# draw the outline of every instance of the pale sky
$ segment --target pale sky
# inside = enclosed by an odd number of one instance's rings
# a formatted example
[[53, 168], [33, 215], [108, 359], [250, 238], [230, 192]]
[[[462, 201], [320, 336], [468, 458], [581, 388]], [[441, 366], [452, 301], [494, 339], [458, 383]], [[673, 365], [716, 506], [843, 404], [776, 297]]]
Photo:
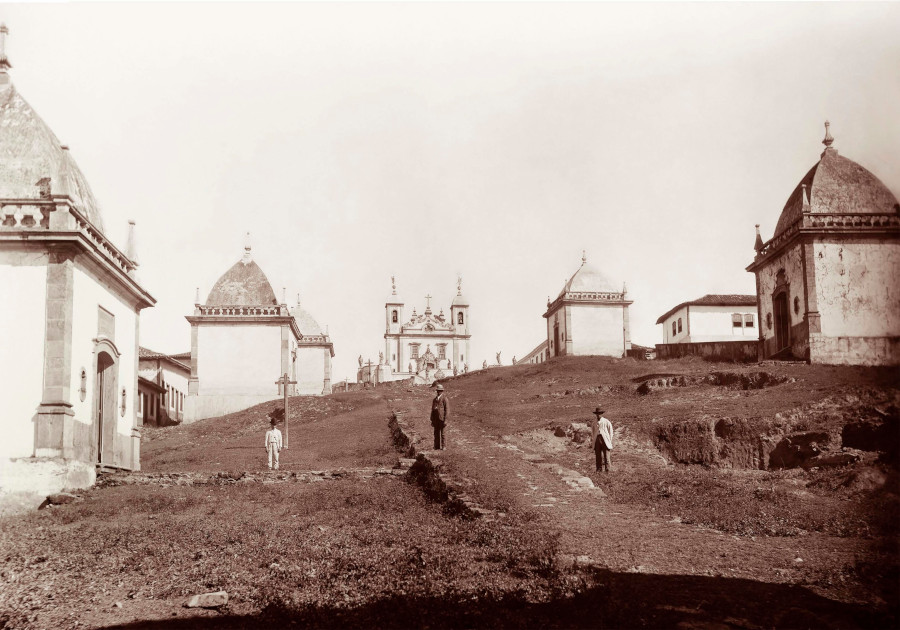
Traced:
[[215, 281], [242, 255], [244, 232], [252, 233], [253, 254], [281, 298], [282, 287], [330, 331], [335, 347], [333, 381], [355, 377], [356, 356], [375, 359], [384, 346], [384, 303], [393, 273], [408, 310], [424, 308], [426, 293], [448, 312], [459, 273], [471, 304], [472, 364], [525, 355], [545, 337], [545, 306], [579, 265], [583, 251], [615, 283], [628, 282], [632, 341], [649, 346], [662, 341], [656, 318], [678, 303], [710, 293], [754, 293], [754, 278], [743, 269], [752, 261], [755, 222], [769, 239], [788, 195], [819, 156], [827, 118], [839, 152], [869, 169], [900, 197], [900, 5], [894, 3], [632, 4], [376, 4], [165, 4], [0, 4], [0, 18], [10, 29], [7, 47], [15, 86], [70, 149], [99, 199], [108, 236], [124, 247], [127, 219], [137, 220], [141, 281], [159, 303], [141, 314], [141, 345], [170, 353], [190, 350], [189, 315], [197, 285], [203, 301]]

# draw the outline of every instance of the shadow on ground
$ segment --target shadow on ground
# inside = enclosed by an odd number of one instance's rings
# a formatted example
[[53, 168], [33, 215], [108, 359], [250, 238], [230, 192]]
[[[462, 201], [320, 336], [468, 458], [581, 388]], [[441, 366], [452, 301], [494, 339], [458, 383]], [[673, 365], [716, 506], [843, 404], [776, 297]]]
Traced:
[[290, 624], [316, 628], [391, 628], [395, 627], [438, 628], [671, 628], [704, 630], [759, 627], [824, 629], [875, 628], [897, 627], [897, 611], [876, 610], [869, 606], [842, 603], [821, 597], [803, 587], [729, 578], [612, 573], [608, 571], [595, 571], [589, 581], [595, 585], [578, 595], [541, 603], [528, 603], [523, 593], [496, 599], [463, 600], [450, 598], [390, 597], [353, 609], [314, 606], [293, 610], [272, 606], [254, 616], [236, 616], [223, 613], [216, 617], [136, 622], [114, 627], [121, 628], [231, 628], [264, 627], [273, 623]]

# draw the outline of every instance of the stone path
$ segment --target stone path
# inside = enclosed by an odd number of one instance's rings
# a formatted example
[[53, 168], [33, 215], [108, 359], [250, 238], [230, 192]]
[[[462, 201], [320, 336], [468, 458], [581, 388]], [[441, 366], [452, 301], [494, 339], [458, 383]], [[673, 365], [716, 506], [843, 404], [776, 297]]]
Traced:
[[[439, 467], [443, 457], [456, 452], [477, 458], [505, 482], [517, 488], [523, 504], [549, 517], [561, 535], [561, 565], [584, 565], [626, 573], [734, 577], [774, 583], [796, 583], [836, 565], [853, 565], [857, 556], [863, 552], [865, 541], [814, 534], [796, 538], [781, 537], [765, 538], [738, 537], [707, 528], [682, 523], [680, 519], [641, 507], [610, 503], [603, 491], [603, 475], [594, 472], [593, 452], [587, 447], [574, 447], [567, 438], [556, 444], [526, 433], [500, 437], [489, 435], [473, 420], [454, 422], [446, 428], [448, 451], [430, 451], [430, 428], [417, 401], [404, 401], [396, 408], [411, 451], [434, 462]], [[621, 438], [613, 455], [613, 474], [621, 475], [639, 467], [661, 468], [666, 462], [654, 451]], [[465, 494], [467, 488], [454, 479], [447, 482], [458, 485], [458, 493]]]

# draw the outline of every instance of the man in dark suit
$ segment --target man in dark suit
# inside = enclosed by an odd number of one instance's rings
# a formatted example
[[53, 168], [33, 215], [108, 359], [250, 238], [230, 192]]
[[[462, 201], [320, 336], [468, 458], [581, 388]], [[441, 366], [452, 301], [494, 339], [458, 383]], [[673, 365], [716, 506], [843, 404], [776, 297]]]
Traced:
[[437, 450], [443, 450], [445, 445], [444, 436], [444, 430], [448, 417], [448, 405], [443, 386], [439, 383], [436, 387], [436, 395], [432, 402], [431, 419], [431, 423], [434, 429], [434, 448]]

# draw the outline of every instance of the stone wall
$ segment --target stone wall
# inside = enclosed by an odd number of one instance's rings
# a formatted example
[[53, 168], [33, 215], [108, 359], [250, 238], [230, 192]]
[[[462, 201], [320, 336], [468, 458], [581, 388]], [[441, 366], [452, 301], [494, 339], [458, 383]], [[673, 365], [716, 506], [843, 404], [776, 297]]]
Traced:
[[688, 356], [698, 356], [707, 360], [714, 361], [753, 362], [757, 361], [758, 340], [730, 341], [670, 344], [656, 344], [657, 359], [673, 359]]

